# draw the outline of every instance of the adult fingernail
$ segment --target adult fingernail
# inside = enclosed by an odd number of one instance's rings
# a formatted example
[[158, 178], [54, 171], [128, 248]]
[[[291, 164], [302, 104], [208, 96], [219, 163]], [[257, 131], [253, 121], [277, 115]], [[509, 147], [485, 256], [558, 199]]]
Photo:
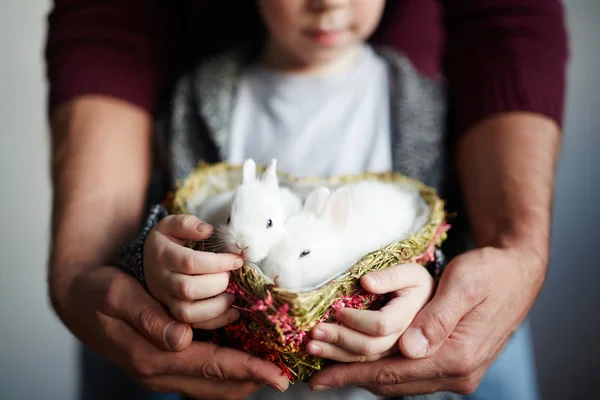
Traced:
[[425, 337], [421, 328], [409, 328], [402, 337], [403, 343], [406, 350], [410, 355], [416, 358], [424, 357], [428, 350], [429, 346], [429, 342], [426, 337]]
[[200, 232], [204, 232], [208, 227], [208, 224], [204, 223], [205, 222], [201, 222], [196, 225], [196, 230]]
[[240, 314], [238, 310], [236, 309], [232, 309], [235, 311], [231, 313], [231, 314], [229, 322], [231, 322], [235, 321], [240, 318]]
[[284, 392], [285, 390], [283, 388], [276, 384], [267, 383], [266, 385], [280, 392]]
[[331, 387], [326, 385], [315, 385], [312, 389], [312, 391], [320, 392], [321, 391], [325, 391], [331, 389]]
[[326, 338], [326, 334], [323, 330], [319, 329], [315, 329], [314, 331], [313, 329], [312, 336], [313, 338], [319, 340], [325, 340]]
[[165, 340], [167, 344], [172, 351], [176, 350], [183, 340], [184, 337], [187, 330], [187, 326], [183, 324], [172, 321], [167, 326], [165, 330]]
[[320, 355], [322, 352], [322, 348], [318, 345], [312, 342], [309, 342], [307, 345], [307, 350], [309, 354], [316, 355]]

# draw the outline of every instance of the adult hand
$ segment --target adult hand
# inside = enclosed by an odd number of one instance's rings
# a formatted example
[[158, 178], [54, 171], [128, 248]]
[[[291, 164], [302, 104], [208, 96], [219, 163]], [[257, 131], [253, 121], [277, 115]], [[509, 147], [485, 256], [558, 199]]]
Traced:
[[67, 290], [59, 296], [54, 294], [53, 301], [64, 322], [79, 339], [101, 355], [121, 368], [145, 387], [155, 391], [181, 393], [192, 397], [209, 398], [242, 398], [268, 384], [282, 391], [288, 387], [288, 380], [275, 365], [237, 350], [223, 348], [204, 342], [192, 342], [192, 331], [188, 324], [175, 321], [166, 313], [162, 306], [151, 297], [134, 278], [113, 267], [100, 267], [87, 270], [72, 281]]
[[360, 310], [345, 308], [338, 310], [335, 314], [335, 319], [343, 324], [331, 323], [320, 323], [310, 332], [314, 340], [308, 341], [307, 350], [310, 354], [342, 362], [365, 361], [373, 361], [398, 351], [397, 343], [402, 333], [406, 330], [417, 314], [430, 299], [434, 288], [434, 280], [428, 271], [422, 266], [418, 264], [402, 264], [364, 275], [361, 279], [361, 286], [369, 292], [377, 294], [386, 294], [391, 293], [392, 299], [379, 310]]
[[501, 351], [512, 333], [517, 329], [535, 300], [544, 277], [545, 261], [535, 254], [513, 248], [498, 248], [486, 247], [466, 253], [454, 259], [445, 269], [434, 297], [421, 311], [401, 338], [400, 345], [402, 353], [408, 358], [392, 356], [373, 362], [334, 365], [316, 374], [310, 381], [310, 386], [314, 391], [350, 385], [362, 386], [379, 395], [410, 395], [446, 391], [468, 394], [476, 389], [486, 370]]

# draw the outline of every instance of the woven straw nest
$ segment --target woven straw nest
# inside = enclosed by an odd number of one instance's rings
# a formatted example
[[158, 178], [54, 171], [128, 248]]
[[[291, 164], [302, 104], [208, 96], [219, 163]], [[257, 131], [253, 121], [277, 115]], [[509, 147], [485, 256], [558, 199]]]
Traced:
[[[241, 312], [240, 319], [214, 333], [213, 341], [243, 350], [276, 363], [291, 381], [306, 381], [315, 371], [320, 370], [327, 361], [304, 353], [304, 346], [310, 336], [309, 332], [319, 321], [332, 321], [335, 310], [341, 307], [368, 308], [373, 309], [380, 307], [385, 298], [367, 293], [361, 289], [359, 280], [364, 274], [402, 263], [415, 262], [425, 265], [434, 260], [434, 251], [446, 238], [447, 225], [444, 204], [434, 189], [398, 173], [367, 173], [323, 179], [308, 177], [300, 178], [278, 171], [281, 186], [290, 185], [300, 194], [305, 195], [313, 188], [324, 185], [332, 187], [367, 179], [372, 179], [392, 183], [414, 185], [430, 208], [428, 220], [420, 230], [405, 240], [399, 241], [366, 255], [344, 274], [310, 291], [296, 292], [273, 286], [257, 269], [247, 266], [232, 272], [228, 291], [236, 295], [235, 305]], [[184, 181], [180, 182], [165, 203], [171, 213], [187, 213], [186, 204], [191, 197], [210, 196], [236, 188], [241, 182], [242, 166], [225, 163], [211, 164], [201, 163]], [[211, 250], [210, 238], [207, 242], [187, 243], [189, 247], [199, 250]], [[265, 169], [265, 165], [257, 165], [257, 172]]]

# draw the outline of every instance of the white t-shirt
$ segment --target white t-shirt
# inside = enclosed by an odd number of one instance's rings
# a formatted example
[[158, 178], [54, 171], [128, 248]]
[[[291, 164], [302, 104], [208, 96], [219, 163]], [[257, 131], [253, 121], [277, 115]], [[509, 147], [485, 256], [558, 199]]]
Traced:
[[[267, 164], [271, 158], [278, 158], [278, 170], [298, 176], [324, 176], [354, 174], [366, 171], [381, 172], [391, 170], [389, 91], [388, 68], [384, 60], [378, 56], [370, 46], [365, 45], [360, 55], [352, 66], [344, 72], [326, 76], [300, 76], [277, 73], [260, 66], [252, 66], [242, 76], [236, 99], [231, 132], [228, 144], [228, 162], [241, 164], [246, 158], [252, 158], [259, 164]], [[306, 383], [295, 383], [283, 394], [267, 387], [248, 398], [253, 400], [272, 399], [322, 399], [367, 400], [380, 398], [363, 389], [352, 387], [316, 393], [311, 391]]]
[[228, 162], [240, 163], [250, 156], [259, 164], [266, 164], [272, 158], [277, 158], [279, 170], [299, 176], [309, 175], [318, 176], [353, 174], [369, 170], [375, 172], [388, 171], [391, 167], [391, 160], [388, 67], [370, 46], [365, 45], [360, 55], [352, 66], [344, 72], [326, 76], [302, 76], [277, 73], [260, 66], [251, 67], [242, 76], [236, 99], [230, 138], [228, 144]]

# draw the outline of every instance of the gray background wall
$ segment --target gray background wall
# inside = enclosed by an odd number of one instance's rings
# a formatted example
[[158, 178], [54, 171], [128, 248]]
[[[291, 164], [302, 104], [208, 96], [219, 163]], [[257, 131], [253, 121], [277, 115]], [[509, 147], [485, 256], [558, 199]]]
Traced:
[[[75, 343], [49, 309], [45, 285], [50, 195], [47, 166], [47, 129], [45, 117], [45, 81], [41, 54], [45, 31], [45, 18], [50, 5], [50, 0], [0, 0], [0, 206], [0, 369], [0, 399], [74, 399], [76, 384]], [[597, 338], [600, 330], [600, 288], [600, 254], [593, 249], [600, 247], [600, 211], [596, 208], [600, 194], [600, 132], [600, 2], [596, 0], [566, 0], [572, 47], [564, 145], [558, 174], [551, 264], [546, 284], [532, 313], [536, 355], [544, 399], [587, 399], [592, 392], [600, 397], [600, 342]]]
[[600, 0], [567, 0], [568, 24], [571, 37], [571, 62], [569, 71], [564, 143], [558, 171], [555, 203], [550, 267], [545, 285], [532, 314], [535, 351], [541, 385], [546, 399], [583, 399], [600, 398], [600, 335], [600, 215], [600, 156]]

